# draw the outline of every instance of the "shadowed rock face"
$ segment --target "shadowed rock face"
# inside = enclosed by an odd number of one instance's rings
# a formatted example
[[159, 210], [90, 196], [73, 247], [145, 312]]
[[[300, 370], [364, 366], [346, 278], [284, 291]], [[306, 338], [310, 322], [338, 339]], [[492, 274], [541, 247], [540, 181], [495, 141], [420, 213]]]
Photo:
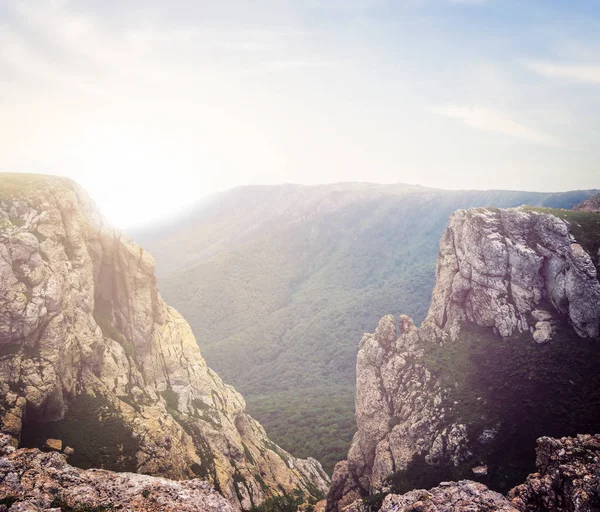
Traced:
[[[417, 328], [409, 317], [402, 315], [397, 326], [393, 316], [384, 316], [374, 334], [366, 334], [360, 343], [357, 364], [356, 418], [358, 429], [346, 460], [336, 466], [328, 499], [328, 510], [339, 511], [358, 497], [377, 493], [387, 488], [389, 475], [408, 470], [410, 464], [421, 456], [428, 465], [461, 466], [473, 457], [471, 442], [474, 427], [451, 412], [456, 403], [454, 387], [444, 386], [441, 378], [431, 372], [426, 355], [432, 348], [456, 343], [465, 324], [478, 326], [486, 340], [521, 334], [522, 343], [546, 343], [553, 339], [556, 325], [568, 322], [580, 338], [598, 338], [600, 326], [600, 285], [591, 258], [574, 239], [566, 222], [552, 215], [519, 208], [506, 210], [486, 209], [458, 210], [451, 218], [441, 242], [436, 274], [436, 282], [428, 315], [421, 328]], [[496, 424], [482, 425], [479, 416], [476, 420], [478, 445], [483, 445], [496, 437]]]
[[[30, 175], [0, 175], [0, 431], [11, 436], [16, 447], [24, 433], [30, 440], [50, 429], [61, 434], [64, 443], [75, 448], [74, 461], [83, 454], [105, 466], [178, 479], [200, 477], [209, 480], [237, 507], [251, 508], [275, 491], [299, 489], [312, 496], [327, 491], [327, 477], [316, 460], [298, 460], [269, 441], [262, 426], [245, 413], [244, 399], [207, 367], [186, 321], [162, 300], [157, 290], [152, 257], [117, 230], [107, 226], [84, 192], [68, 180]], [[118, 456], [106, 461], [102, 454], [116, 448]], [[119, 439], [110, 439], [112, 433], [119, 433]]]
[[[509, 492], [507, 499], [499, 493], [492, 491], [481, 483], [465, 480], [457, 482], [441, 482], [438, 486], [428, 490], [418, 489], [402, 494], [390, 494], [382, 501], [380, 512], [583, 512], [592, 512], [600, 509], [600, 435], [579, 435], [575, 438], [565, 438], [557, 439], [545, 437], [538, 440], [536, 464], [539, 472], [530, 475], [524, 484], [520, 485]], [[344, 508], [348, 512], [369, 512], [369, 506], [360, 499], [344, 506], [340, 503], [340, 509]]]

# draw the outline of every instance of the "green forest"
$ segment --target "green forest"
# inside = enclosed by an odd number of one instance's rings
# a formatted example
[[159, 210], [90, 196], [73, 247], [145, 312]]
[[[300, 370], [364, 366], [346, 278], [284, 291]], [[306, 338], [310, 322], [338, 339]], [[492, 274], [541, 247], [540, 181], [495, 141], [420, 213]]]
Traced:
[[275, 442], [298, 457], [315, 456], [330, 473], [335, 463], [345, 457], [355, 429], [354, 412], [355, 359], [362, 333], [373, 331], [382, 315], [407, 313], [419, 324], [426, 315], [434, 282], [438, 243], [451, 213], [457, 209], [478, 206], [510, 207], [525, 204], [568, 209], [589, 196], [589, 191], [555, 194], [496, 191], [444, 191], [415, 187], [348, 184], [331, 187], [251, 187], [232, 190], [167, 225], [134, 234], [134, 239], [157, 258], [160, 290], [166, 301], [179, 310], [191, 325], [207, 363], [246, 397], [249, 412], [259, 420]]

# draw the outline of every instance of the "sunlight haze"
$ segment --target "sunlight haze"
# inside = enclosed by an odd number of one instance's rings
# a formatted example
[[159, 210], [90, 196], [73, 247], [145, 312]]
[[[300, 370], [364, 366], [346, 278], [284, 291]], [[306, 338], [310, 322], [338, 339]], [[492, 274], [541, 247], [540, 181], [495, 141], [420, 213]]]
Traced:
[[598, 187], [600, 88], [600, 8], [594, 1], [438, 0], [260, 0], [190, 1], [4, 0], [0, 3], [0, 171], [58, 174], [71, 177], [88, 190], [109, 220], [121, 227], [136, 226], [172, 213], [203, 196], [240, 185], [290, 183], [313, 184], [345, 181], [402, 182], [442, 188], [556, 191]]

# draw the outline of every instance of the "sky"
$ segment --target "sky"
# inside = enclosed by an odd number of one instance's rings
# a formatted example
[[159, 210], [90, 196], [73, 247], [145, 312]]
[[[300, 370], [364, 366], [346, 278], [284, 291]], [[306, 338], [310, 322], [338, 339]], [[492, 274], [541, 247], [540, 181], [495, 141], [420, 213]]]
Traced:
[[552, 191], [600, 187], [600, 3], [596, 0], [147, 0], [0, 0], [0, 172], [36, 172], [69, 176], [85, 187], [111, 222], [123, 228], [144, 224], [174, 213], [206, 195], [240, 185], [292, 183], [313, 184], [346, 181], [399, 182], [454, 189], [512, 189]]

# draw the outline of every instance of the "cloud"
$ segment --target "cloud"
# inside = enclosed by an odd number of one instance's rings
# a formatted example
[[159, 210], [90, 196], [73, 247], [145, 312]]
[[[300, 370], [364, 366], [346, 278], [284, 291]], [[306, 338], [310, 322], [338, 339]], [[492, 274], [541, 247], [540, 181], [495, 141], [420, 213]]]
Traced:
[[290, 71], [302, 69], [321, 68], [329, 67], [338, 64], [334, 62], [328, 62], [313, 60], [315, 61], [303, 60], [273, 60], [261, 63], [247, 72], [251, 74], [256, 73], [273, 73]]
[[542, 145], [558, 147], [564, 147], [564, 145], [553, 137], [540, 131], [528, 127], [516, 121], [509, 115], [504, 112], [479, 106], [469, 106], [448, 105], [444, 106], [429, 106], [426, 110], [440, 116], [447, 117], [459, 120], [471, 127], [483, 131], [498, 133], [515, 138]]
[[564, 64], [560, 64], [544, 62], [538, 62], [534, 61], [526, 64], [529, 69], [542, 76], [552, 78], [560, 78], [574, 82], [583, 83], [600, 84], [600, 65]]

